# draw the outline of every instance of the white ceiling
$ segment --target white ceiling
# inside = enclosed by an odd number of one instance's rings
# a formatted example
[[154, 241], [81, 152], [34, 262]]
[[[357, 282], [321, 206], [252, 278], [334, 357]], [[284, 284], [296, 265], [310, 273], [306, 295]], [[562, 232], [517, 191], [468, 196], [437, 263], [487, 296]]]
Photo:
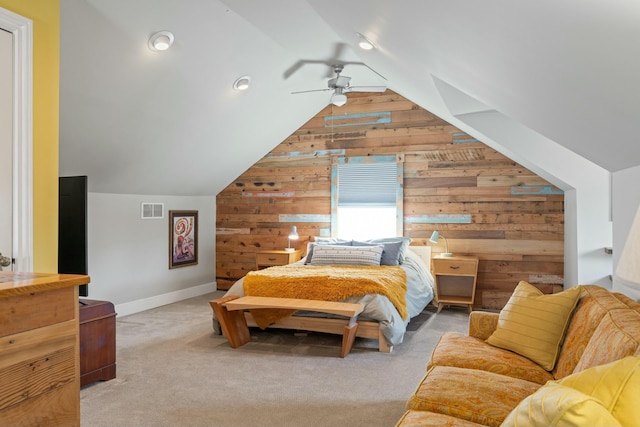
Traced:
[[[328, 104], [330, 92], [316, 92], [291, 95], [292, 91], [325, 88], [330, 68], [321, 62], [364, 62], [369, 66], [347, 65], [343, 74], [352, 77], [352, 85], [384, 85], [455, 125], [463, 114], [490, 109], [613, 172], [640, 164], [640, 3], [635, 0], [540, 0], [533, 2], [506, 0], [463, 1], [450, 0], [61, 0], [60, 159], [60, 175], [89, 175], [90, 192], [173, 195], [214, 195]], [[165, 29], [175, 34], [175, 44], [166, 52], [153, 52], [146, 46], [150, 34]], [[233, 81], [244, 74], [252, 77], [252, 88], [244, 93], [232, 90]], [[358, 50], [356, 31], [365, 35], [379, 47], [373, 51]]]

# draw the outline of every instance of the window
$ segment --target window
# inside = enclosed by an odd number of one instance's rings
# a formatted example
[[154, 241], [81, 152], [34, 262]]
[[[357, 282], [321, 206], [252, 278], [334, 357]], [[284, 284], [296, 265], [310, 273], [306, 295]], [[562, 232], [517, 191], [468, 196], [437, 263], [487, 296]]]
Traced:
[[335, 159], [332, 169], [332, 235], [339, 238], [361, 240], [402, 235], [402, 181], [403, 171], [402, 164], [394, 155], [389, 156], [343, 157]]

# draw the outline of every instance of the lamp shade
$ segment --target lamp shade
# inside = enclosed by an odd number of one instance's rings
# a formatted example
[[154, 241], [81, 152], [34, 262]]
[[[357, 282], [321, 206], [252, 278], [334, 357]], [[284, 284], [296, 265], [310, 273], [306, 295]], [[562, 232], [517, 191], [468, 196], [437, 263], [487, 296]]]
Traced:
[[445, 257], [451, 257], [454, 255], [450, 252], [449, 252], [447, 239], [443, 236], [440, 236], [439, 232], [437, 231], [433, 231], [433, 232], [430, 238], [429, 237], [429, 242], [436, 244], [437, 244], [440, 238], [442, 238], [445, 242], [445, 252], [441, 253], [440, 256]]
[[297, 227], [293, 225], [290, 233], [288, 237], [291, 240], [298, 240], [299, 236], [297, 232]]
[[339, 107], [345, 105], [347, 101], [347, 96], [341, 93], [336, 93], [332, 95], [331, 99], [331, 103], [334, 105]]
[[291, 240], [298, 240], [299, 237], [296, 226], [292, 226], [292, 228], [288, 236], [288, 247], [284, 250], [288, 252], [293, 252], [295, 249], [291, 247]]
[[640, 207], [636, 214], [617, 266], [616, 273], [616, 278], [621, 280], [626, 285], [636, 289], [640, 289]]

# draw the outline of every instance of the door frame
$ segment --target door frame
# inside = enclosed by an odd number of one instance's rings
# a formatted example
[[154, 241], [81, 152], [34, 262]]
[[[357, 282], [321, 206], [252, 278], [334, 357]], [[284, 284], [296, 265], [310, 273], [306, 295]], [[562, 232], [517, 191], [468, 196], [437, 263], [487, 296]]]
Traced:
[[0, 28], [13, 34], [14, 59], [13, 112], [13, 195], [12, 199], [13, 213], [13, 236], [12, 249], [15, 262], [13, 270], [21, 272], [33, 272], [33, 147], [33, 101], [32, 97], [33, 73], [33, 24], [31, 20], [0, 7]]

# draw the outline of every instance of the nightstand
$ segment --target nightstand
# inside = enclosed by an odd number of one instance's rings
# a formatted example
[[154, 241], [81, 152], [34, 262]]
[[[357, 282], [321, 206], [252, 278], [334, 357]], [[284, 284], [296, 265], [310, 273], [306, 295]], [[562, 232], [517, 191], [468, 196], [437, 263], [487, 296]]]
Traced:
[[443, 305], [466, 305], [471, 313], [473, 308], [476, 286], [478, 263], [478, 259], [473, 257], [453, 256], [455, 257], [434, 257], [432, 260], [432, 270], [435, 281], [435, 299], [438, 305], [437, 312], [441, 311]]
[[270, 250], [264, 251], [256, 252], [256, 266], [258, 270], [273, 266], [286, 265], [297, 261], [301, 259], [301, 251], [299, 250], [292, 251], [278, 250]]

